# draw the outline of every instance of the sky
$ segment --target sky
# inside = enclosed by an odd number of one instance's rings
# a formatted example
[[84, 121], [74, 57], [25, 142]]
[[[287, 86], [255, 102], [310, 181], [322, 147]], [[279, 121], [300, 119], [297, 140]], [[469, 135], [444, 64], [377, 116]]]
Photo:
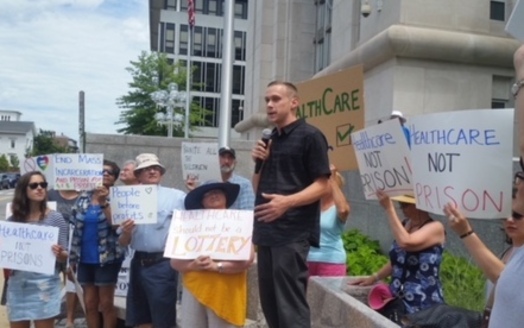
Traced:
[[123, 125], [116, 125], [121, 110], [116, 104], [116, 99], [127, 93], [131, 76], [126, 70], [132, 60], [136, 60], [142, 51], [149, 51], [148, 0], [0, 0], [0, 110], [14, 110], [22, 113], [21, 121], [33, 121], [37, 129], [52, 130], [78, 140], [79, 131], [78, 116], [78, 95], [81, 90], [85, 92], [85, 121], [86, 131], [92, 133], [115, 133]]

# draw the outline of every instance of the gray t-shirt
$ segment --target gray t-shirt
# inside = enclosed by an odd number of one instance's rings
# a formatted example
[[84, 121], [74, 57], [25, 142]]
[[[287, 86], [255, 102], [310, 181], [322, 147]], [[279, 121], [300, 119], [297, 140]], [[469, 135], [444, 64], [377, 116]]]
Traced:
[[72, 212], [72, 208], [74, 205], [78, 197], [76, 197], [72, 199], [66, 199], [61, 196], [58, 190], [57, 190], [52, 189], [48, 191], [48, 201], [55, 201], [57, 204], [57, 212], [61, 213], [67, 223], [69, 224], [70, 222]]
[[495, 289], [495, 295], [494, 304], [490, 319], [489, 328], [522, 328], [524, 321], [524, 298], [521, 296], [524, 289], [524, 246], [514, 248], [514, 252], [498, 280]]

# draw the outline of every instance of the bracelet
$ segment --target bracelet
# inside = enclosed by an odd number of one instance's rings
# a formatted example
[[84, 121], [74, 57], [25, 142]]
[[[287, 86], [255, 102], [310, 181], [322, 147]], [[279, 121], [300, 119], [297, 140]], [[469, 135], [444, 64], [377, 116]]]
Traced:
[[461, 235], [460, 234], [460, 239], [463, 239], [469, 236], [474, 233], [474, 230], [471, 230], [467, 232]]

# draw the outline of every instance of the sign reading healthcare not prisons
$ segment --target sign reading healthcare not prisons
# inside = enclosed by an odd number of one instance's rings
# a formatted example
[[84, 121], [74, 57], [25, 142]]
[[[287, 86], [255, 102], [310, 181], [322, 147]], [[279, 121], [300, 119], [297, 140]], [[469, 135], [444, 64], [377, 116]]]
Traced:
[[513, 116], [513, 109], [465, 110], [417, 116], [410, 118], [409, 125], [411, 136], [411, 159], [413, 171], [413, 182], [417, 207], [436, 214], [443, 214], [443, 207], [448, 203], [454, 203], [464, 215], [471, 218], [495, 219], [508, 217], [511, 213], [512, 187]]
[[52, 251], [52, 246], [58, 243], [59, 228], [55, 227], [5, 221], [0, 221], [0, 267], [10, 269], [41, 273], [52, 275], [55, 271], [56, 258]]

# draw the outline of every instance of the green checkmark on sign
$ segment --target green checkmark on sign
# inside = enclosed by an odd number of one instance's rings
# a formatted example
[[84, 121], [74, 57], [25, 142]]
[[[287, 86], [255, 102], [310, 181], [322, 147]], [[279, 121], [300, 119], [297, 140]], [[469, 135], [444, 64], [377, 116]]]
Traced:
[[353, 131], [355, 126], [350, 124], [346, 125], [337, 127], [336, 135], [337, 145], [347, 145], [351, 143], [350, 135]]

